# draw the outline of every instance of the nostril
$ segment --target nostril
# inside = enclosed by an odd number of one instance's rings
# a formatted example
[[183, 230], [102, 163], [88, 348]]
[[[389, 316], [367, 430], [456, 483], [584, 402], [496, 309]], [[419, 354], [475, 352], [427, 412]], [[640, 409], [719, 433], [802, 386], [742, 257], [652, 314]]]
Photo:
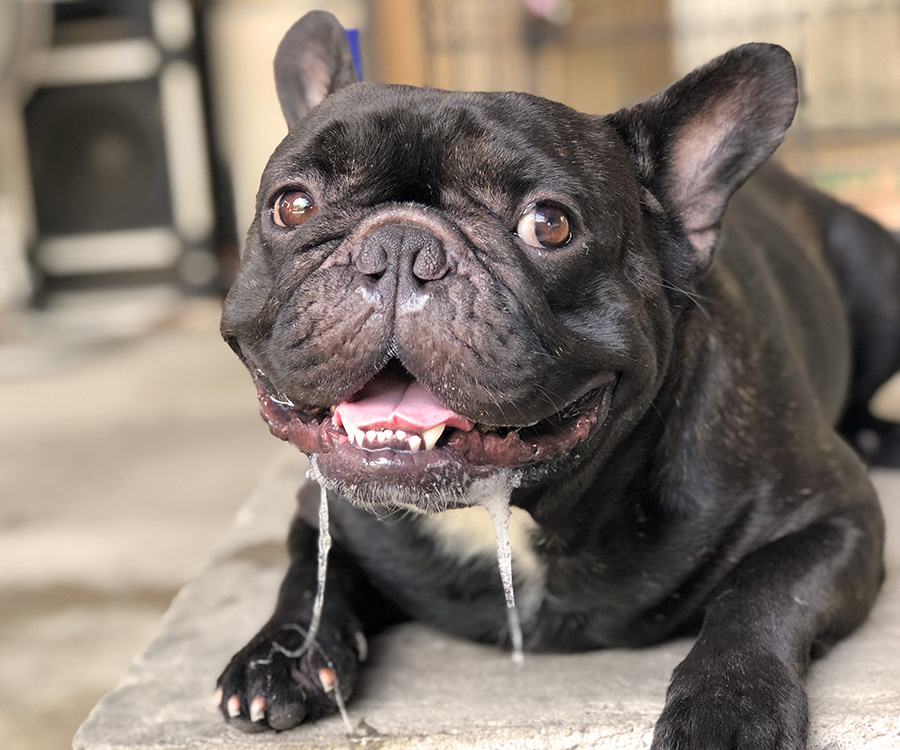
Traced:
[[362, 272], [364, 276], [368, 276], [371, 280], [376, 282], [380, 280], [384, 275], [386, 271], [382, 270], [380, 271], [376, 271]]
[[386, 272], [388, 261], [388, 256], [381, 242], [370, 240], [355, 247], [352, 254], [352, 262], [359, 272], [376, 280], [380, 279]]
[[448, 267], [446, 255], [440, 242], [433, 238], [429, 238], [419, 249], [415, 256], [412, 270], [414, 277], [423, 282], [439, 280], [447, 273]]

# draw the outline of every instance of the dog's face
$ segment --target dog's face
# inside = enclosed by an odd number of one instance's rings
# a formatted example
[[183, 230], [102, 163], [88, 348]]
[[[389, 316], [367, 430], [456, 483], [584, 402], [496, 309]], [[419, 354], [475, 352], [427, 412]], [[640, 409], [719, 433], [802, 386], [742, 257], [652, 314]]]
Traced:
[[[736, 103], [747, 101], [758, 76], [736, 89], [719, 74], [722, 101], [686, 114], [674, 95], [605, 119], [584, 115], [552, 102], [522, 94], [464, 94], [397, 86], [349, 85], [325, 97], [338, 79], [351, 80], [342, 46], [287, 36], [278, 54], [282, 63], [318, 52], [317, 62], [278, 76], [279, 94], [292, 129], [265, 167], [240, 275], [227, 300], [222, 332], [254, 375], [263, 414], [275, 434], [316, 456], [325, 483], [361, 505], [404, 505], [427, 511], [468, 504], [471, 482], [510, 468], [527, 482], [605, 451], [650, 405], [667, 367], [680, 289], [708, 263], [725, 200], [750, 170], [730, 164], [729, 174], [710, 162], [710, 153], [732, 148]], [[675, 170], [692, 173], [692, 192], [668, 188]], [[740, 143], [741, 153], [774, 149]], [[653, 123], [674, 108], [668, 124]], [[709, 142], [701, 150], [690, 131]]]
[[662, 305], [658, 268], [627, 228], [639, 224], [639, 196], [622, 149], [608, 127], [552, 103], [523, 95], [461, 94], [359, 84], [328, 97], [279, 147], [266, 168], [242, 277], [228, 303], [227, 328], [256, 377], [267, 418], [304, 451], [320, 454], [319, 468], [330, 480], [366, 487], [365, 496], [423, 496], [422, 488], [460, 502], [469, 481], [500, 467], [520, 467], [563, 455], [596, 434], [612, 412], [646, 396], [658, 372], [659, 336], [647, 308]]

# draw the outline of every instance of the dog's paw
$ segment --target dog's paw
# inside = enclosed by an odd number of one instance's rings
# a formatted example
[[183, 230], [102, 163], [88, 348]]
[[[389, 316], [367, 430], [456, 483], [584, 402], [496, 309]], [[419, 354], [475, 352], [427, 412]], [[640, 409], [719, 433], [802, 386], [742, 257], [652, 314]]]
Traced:
[[692, 653], [675, 671], [667, 696], [665, 708], [656, 726], [651, 750], [805, 750], [808, 720], [806, 695], [800, 681], [774, 656], [732, 654], [730, 658], [705, 659]]
[[218, 680], [215, 699], [226, 721], [245, 732], [256, 732], [269, 728], [277, 730], [291, 729], [304, 721], [313, 721], [338, 709], [338, 700], [348, 698], [353, 691], [357, 679], [359, 663], [365, 656], [365, 638], [360, 632], [352, 635], [320, 631], [314, 644], [304, 651], [305, 630], [296, 625], [287, 625], [277, 628], [264, 630], [234, 656]]

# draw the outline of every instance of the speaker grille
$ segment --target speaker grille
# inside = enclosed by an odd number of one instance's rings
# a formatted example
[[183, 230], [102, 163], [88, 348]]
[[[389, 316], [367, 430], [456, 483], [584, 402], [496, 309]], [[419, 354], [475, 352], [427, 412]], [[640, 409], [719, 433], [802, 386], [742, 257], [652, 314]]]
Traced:
[[27, 106], [26, 112], [36, 211], [40, 233], [45, 235], [108, 231], [170, 224], [172, 220], [165, 151], [161, 122], [159, 81], [155, 79], [40, 89]]

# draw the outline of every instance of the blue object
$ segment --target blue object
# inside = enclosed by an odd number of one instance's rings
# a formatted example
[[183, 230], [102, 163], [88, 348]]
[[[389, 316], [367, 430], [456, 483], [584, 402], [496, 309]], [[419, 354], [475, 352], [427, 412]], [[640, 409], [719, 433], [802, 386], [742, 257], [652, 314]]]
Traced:
[[346, 29], [345, 31], [357, 77], [361, 82], [363, 79], [363, 74], [359, 34], [359, 29]]

